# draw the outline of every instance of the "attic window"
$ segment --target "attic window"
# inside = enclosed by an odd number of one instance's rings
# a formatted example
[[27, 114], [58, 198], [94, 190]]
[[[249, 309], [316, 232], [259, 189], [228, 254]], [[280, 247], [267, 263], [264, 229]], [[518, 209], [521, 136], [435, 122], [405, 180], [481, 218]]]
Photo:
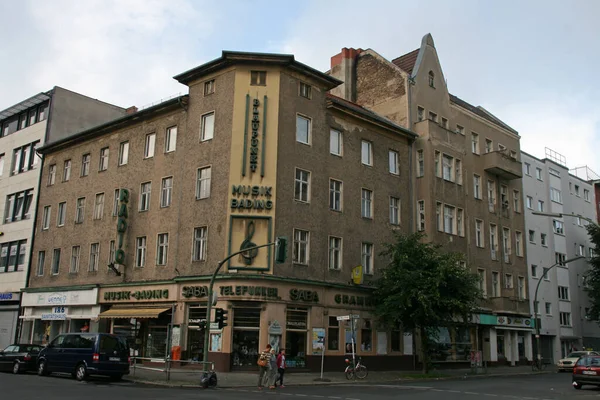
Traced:
[[431, 71], [429, 71], [429, 86], [433, 88], [435, 88], [434, 83], [434, 73]]
[[256, 86], [266, 86], [266, 71], [251, 71], [251, 85]]

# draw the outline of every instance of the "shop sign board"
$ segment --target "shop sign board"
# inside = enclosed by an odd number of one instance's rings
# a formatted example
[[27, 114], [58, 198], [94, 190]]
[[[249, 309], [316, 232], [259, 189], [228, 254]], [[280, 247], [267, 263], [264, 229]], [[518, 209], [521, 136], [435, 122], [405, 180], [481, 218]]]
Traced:
[[44, 313], [41, 315], [41, 319], [44, 320], [66, 320], [68, 312], [68, 308], [63, 306], [56, 306], [58, 307], [53, 307], [51, 312], [49, 313]]
[[5, 293], [0, 293], [0, 301], [12, 301], [19, 300], [19, 294], [16, 294], [9, 292]]
[[313, 355], [321, 355], [324, 349], [325, 339], [325, 329], [323, 328], [313, 328], [312, 331], [312, 345]]
[[36, 307], [59, 306], [88, 305], [97, 305], [97, 300], [98, 289], [95, 288], [90, 290], [80, 290], [57, 292], [27, 293], [24, 293], [22, 299], [22, 307]]

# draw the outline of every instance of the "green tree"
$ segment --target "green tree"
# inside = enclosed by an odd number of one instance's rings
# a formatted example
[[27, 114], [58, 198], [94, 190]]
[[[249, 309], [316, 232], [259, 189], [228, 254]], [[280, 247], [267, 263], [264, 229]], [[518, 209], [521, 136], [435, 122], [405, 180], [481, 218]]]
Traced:
[[431, 357], [430, 353], [432, 340], [436, 338], [439, 327], [446, 326], [458, 320], [466, 321], [469, 315], [478, 308], [482, 294], [478, 287], [478, 276], [462, 266], [463, 254], [444, 251], [440, 245], [424, 242], [424, 235], [420, 233], [408, 234], [396, 233], [395, 243], [386, 244], [382, 255], [389, 257], [389, 263], [381, 272], [381, 277], [377, 279], [374, 293], [375, 313], [379, 323], [383, 323], [387, 328], [400, 327], [406, 332], [415, 332], [421, 345], [423, 372], [428, 373]]
[[597, 250], [600, 248], [600, 226], [596, 224], [588, 224], [587, 230], [594, 247], [593, 257], [589, 261], [590, 267], [585, 276], [585, 284], [584, 288], [587, 293], [591, 303], [591, 306], [587, 314], [587, 318], [600, 323], [600, 258]]

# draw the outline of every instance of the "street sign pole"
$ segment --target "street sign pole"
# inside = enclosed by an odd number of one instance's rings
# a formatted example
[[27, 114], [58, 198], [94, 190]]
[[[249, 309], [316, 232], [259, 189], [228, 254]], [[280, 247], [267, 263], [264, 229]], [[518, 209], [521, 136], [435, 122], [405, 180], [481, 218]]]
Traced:
[[356, 380], [356, 359], [355, 355], [356, 353], [355, 344], [356, 346], [355, 339], [355, 317], [359, 317], [357, 315], [351, 314], [350, 317], [352, 337], [351, 339], [352, 347], [353, 370], [354, 371], [353, 376], [353, 380]]

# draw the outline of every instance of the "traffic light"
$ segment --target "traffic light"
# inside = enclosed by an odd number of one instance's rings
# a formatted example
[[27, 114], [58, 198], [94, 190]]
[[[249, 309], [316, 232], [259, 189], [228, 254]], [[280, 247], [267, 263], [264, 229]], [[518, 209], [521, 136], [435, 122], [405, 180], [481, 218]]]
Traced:
[[287, 256], [287, 238], [285, 237], [278, 237], [276, 246], [275, 251], [275, 259], [276, 263], [280, 264], [285, 263]]
[[228, 311], [220, 308], [216, 308], [218, 309], [215, 309], [215, 321], [218, 325], [218, 329], [222, 329], [223, 327], [227, 326], [227, 317]]
[[205, 331], [207, 327], [207, 323], [205, 319], [203, 319], [199, 321], [199, 328], [201, 331]]

